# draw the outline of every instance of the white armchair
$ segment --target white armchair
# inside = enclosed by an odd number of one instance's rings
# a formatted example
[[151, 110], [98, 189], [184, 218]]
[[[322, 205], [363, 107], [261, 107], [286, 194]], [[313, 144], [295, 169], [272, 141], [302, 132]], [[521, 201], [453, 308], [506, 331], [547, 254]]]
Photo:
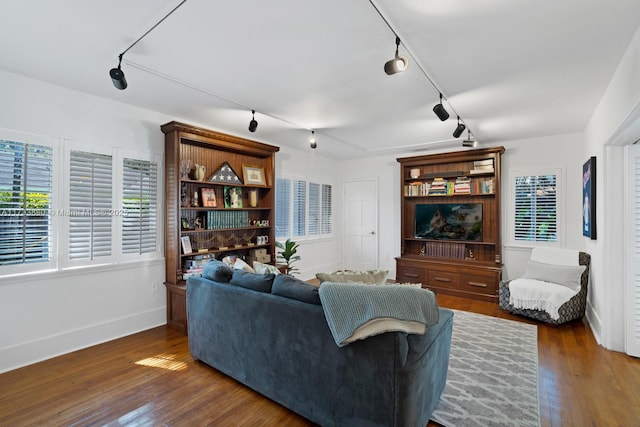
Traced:
[[499, 288], [499, 304], [502, 309], [512, 313], [525, 316], [553, 324], [561, 324], [585, 316], [588, 286], [590, 259], [590, 255], [586, 253], [568, 249], [548, 248], [534, 248], [527, 266], [526, 272], [519, 278], [506, 282], [501, 282]]

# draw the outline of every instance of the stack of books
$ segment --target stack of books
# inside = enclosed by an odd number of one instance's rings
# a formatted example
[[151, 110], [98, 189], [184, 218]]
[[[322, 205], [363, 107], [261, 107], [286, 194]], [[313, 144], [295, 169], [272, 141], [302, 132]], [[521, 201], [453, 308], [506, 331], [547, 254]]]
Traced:
[[494, 166], [493, 159], [487, 159], [483, 160], [480, 160], [474, 161], [474, 167], [475, 168], [470, 171], [471, 174], [475, 174], [494, 173]]
[[445, 195], [449, 194], [448, 184], [449, 184], [447, 180], [443, 178], [434, 178], [434, 179], [430, 186], [429, 191], [429, 195]]
[[456, 178], [454, 185], [454, 194], [471, 194], [471, 181], [468, 177], [464, 176], [463, 176]]
[[196, 255], [188, 258], [184, 260], [181, 272], [182, 272], [182, 279], [185, 280], [192, 276], [201, 276], [205, 264], [209, 262], [213, 255], [207, 254], [202, 255]]

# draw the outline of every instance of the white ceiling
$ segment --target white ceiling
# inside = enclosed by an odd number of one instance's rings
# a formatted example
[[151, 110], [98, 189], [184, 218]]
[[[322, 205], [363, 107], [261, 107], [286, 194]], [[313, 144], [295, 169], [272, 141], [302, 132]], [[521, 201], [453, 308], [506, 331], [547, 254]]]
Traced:
[[[585, 127], [640, 23], [640, 0], [632, 0], [270, 0], [189, 0], [125, 54], [122, 67], [130, 86], [122, 92], [114, 88], [108, 75], [119, 54], [181, 2], [177, 0], [120, 0], [100, 1], [74, 0], [4, 0], [0, 8], [0, 68], [100, 96], [162, 112], [181, 120], [272, 144], [306, 149], [310, 129], [317, 130], [319, 154], [337, 158], [351, 158], [461, 145], [466, 133], [455, 142], [452, 136], [458, 114], [482, 144], [498, 144], [510, 140], [581, 131]], [[395, 54], [395, 37], [386, 20], [401, 39], [400, 53], [409, 56], [410, 66], [404, 73], [386, 76], [382, 65]], [[451, 119], [441, 123], [431, 111], [441, 90]], [[260, 126], [254, 134], [247, 130], [253, 108]]]

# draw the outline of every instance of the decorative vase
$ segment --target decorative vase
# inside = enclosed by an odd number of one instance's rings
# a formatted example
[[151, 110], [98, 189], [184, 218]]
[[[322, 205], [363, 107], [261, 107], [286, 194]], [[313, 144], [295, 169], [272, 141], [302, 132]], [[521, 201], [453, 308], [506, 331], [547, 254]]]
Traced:
[[249, 192], [249, 206], [253, 208], [257, 207], [258, 205], [258, 190], [256, 189], [250, 189]]
[[205, 176], [206, 166], [202, 165], [195, 164], [195, 168], [194, 173], [195, 179], [199, 181], [203, 181]]

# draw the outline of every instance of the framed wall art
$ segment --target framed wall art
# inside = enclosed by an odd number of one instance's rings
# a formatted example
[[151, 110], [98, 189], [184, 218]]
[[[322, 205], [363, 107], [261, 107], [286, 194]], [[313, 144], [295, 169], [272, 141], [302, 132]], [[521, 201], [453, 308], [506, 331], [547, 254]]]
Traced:
[[592, 157], [583, 164], [583, 174], [582, 178], [583, 184], [582, 194], [583, 226], [583, 235], [593, 240], [596, 240], [596, 157]]
[[216, 197], [215, 190], [214, 188], [206, 188], [204, 187], [200, 189], [201, 197], [201, 201], [202, 207], [217, 207], [217, 201]]
[[258, 167], [243, 165], [243, 176], [245, 185], [258, 185], [263, 186], [267, 183], [265, 183], [264, 169], [260, 167]]

